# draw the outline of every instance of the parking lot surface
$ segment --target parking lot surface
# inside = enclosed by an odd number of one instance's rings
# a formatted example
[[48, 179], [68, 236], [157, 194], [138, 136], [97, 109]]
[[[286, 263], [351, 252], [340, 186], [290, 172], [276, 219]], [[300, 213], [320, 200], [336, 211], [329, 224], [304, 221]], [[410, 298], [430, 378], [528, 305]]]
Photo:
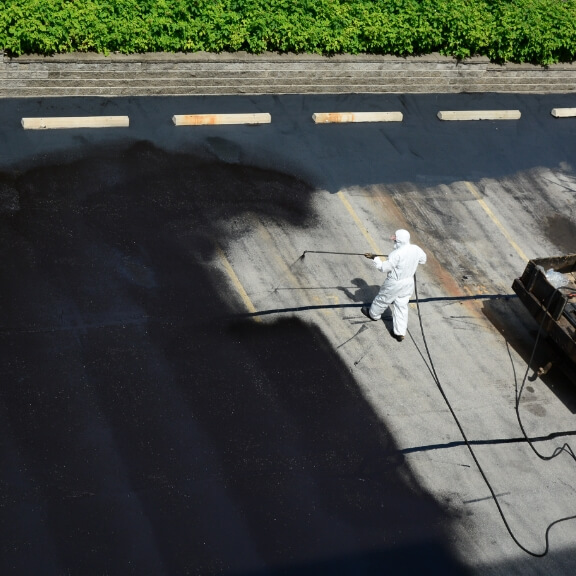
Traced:
[[[552, 118], [551, 108], [571, 105], [571, 95], [478, 95], [376, 95], [5, 100], [0, 111], [1, 462], [0, 569], [1, 574], [255, 574], [574, 574], [576, 520], [562, 520], [576, 514], [576, 463], [566, 451], [550, 461], [539, 459], [521, 433], [514, 407], [519, 393], [520, 419], [538, 450], [548, 456], [575, 436], [576, 387], [561, 360], [540, 380], [528, 367], [539, 328], [510, 288], [530, 258], [576, 252], [575, 118]], [[365, 258], [342, 253], [390, 252], [390, 234], [405, 227], [429, 257], [417, 274], [418, 301], [411, 301], [408, 336], [401, 344], [390, 336], [391, 319], [370, 323], [359, 310], [374, 297], [383, 279]], [[128, 128], [23, 131], [21, 117], [129, 115]], [[171, 119], [174, 114], [271, 113], [271, 124], [175, 127]], [[314, 112], [401, 111], [403, 122], [315, 125]], [[519, 120], [441, 122], [438, 110], [520, 109]], [[553, 352], [545, 342], [537, 348], [533, 365], [546, 360]]]

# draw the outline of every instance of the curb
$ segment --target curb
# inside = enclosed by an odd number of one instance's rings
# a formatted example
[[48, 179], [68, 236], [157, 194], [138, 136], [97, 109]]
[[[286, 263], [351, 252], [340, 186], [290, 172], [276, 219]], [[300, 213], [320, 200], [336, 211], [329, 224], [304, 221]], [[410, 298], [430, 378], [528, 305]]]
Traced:
[[0, 52], [0, 98], [75, 96], [136, 96], [297, 94], [366, 93], [451, 93], [474, 92], [540, 93], [576, 93], [576, 64], [558, 64], [547, 67], [524, 64], [493, 64], [485, 57], [476, 57], [461, 61], [436, 54], [413, 57], [366, 55], [341, 55], [331, 56], [264, 53], [257, 55], [238, 52], [217, 54], [209, 53], [178, 54], [164, 53], [123, 55], [115, 54], [74, 53], [51, 56], [29, 55], [11, 58]]

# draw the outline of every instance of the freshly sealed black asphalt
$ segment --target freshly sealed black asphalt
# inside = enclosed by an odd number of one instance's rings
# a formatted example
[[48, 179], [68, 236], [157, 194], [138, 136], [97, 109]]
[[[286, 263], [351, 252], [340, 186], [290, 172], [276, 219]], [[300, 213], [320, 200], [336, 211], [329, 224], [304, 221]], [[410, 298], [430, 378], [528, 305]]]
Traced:
[[[402, 180], [448, 181], [463, 175], [495, 176], [530, 167], [571, 161], [573, 121], [564, 124], [549, 138], [554, 122], [548, 111], [568, 98], [491, 96], [412, 96], [286, 97], [15, 101], [2, 101], [0, 177], [0, 373], [0, 574], [45, 575], [188, 574], [466, 574], [451, 548], [450, 528], [454, 517], [419, 487], [385, 425], [368, 404], [350, 372], [317, 327], [296, 316], [264, 325], [238, 316], [223, 274], [208, 265], [220, 245], [234, 241], [234, 223], [252, 212], [301, 230], [317, 222], [311, 203], [315, 189]], [[86, 115], [92, 106], [106, 114], [130, 114], [130, 129], [25, 132], [18, 126], [21, 116]], [[271, 126], [174, 128], [169, 121], [172, 113], [271, 111]], [[375, 108], [382, 104], [406, 114], [399, 125], [313, 126], [311, 112]], [[436, 121], [434, 111], [463, 107], [522, 108], [525, 122], [469, 124], [457, 135], [456, 124]]]

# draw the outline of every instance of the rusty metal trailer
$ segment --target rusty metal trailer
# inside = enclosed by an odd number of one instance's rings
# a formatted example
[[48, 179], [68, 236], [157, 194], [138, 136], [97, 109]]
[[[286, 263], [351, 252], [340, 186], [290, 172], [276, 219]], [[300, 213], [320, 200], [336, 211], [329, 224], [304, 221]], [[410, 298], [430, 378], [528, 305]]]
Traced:
[[[562, 256], [534, 259], [529, 261], [521, 277], [514, 280], [512, 287], [523, 303], [547, 335], [576, 366], [576, 254]], [[567, 284], [558, 288], [551, 284], [546, 275], [549, 270], [553, 270], [564, 275]], [[549, 362], [545, 367], [541, 367], [538, 371], [538, 375], [544, 375], [550, 368], [553, 362]]]

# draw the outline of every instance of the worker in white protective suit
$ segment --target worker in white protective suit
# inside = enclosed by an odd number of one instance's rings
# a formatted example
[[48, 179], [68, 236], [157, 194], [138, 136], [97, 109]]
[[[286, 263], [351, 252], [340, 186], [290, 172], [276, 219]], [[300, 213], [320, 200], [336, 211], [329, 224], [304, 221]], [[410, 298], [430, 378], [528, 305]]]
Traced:
[[427, 259], [425, 252], [419, 247], [410, 243], [410, 235], [408, 231], [400, 228], [390, 239], [395, 242], [394, 249], [388, 256], [387, 260], [369, 253], [365, 254], [366, 257], [372, 259], [376, 268], [388, 275], [382, 285], [378, 294], [369, 307], [362, 307], [361, 312], [373, 321], [379, 320], [386, 309], [390, 307], [393, 319], [393, 329], [392, 336], [399, 341], [403, 340], [407, 331], [408, 319], [408, 304], [414, 290], [414, 276], [419, 264], [425, 264]]

